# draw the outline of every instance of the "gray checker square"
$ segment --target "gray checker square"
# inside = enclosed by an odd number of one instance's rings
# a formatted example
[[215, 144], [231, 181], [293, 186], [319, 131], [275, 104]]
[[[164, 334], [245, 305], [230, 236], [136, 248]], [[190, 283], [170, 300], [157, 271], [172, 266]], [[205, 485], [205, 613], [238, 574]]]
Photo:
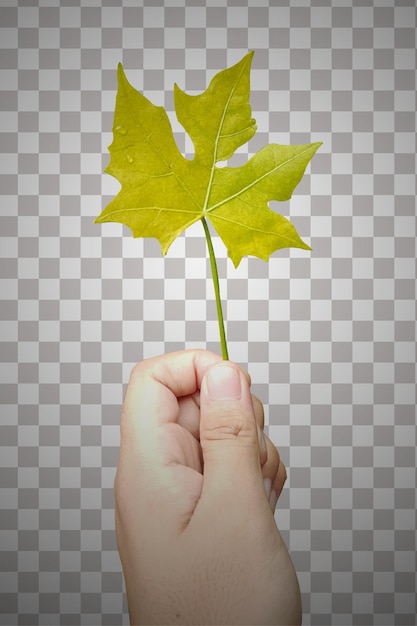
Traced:
[[93, 225], [93, 220], [118, 190], [117, 181], [102, 173], [107, 163], [115, 99], [117, 62], [122, 61], [130, 81], [155, 103], [166, 106], [180, 150], [191, 157], [193, 146], [174, 117], [173, 82], [193, 94], [202, 91], [216, 72], [238, 61], [250, 49], [254, 50], [251, 103], [259, 132], [233, 159], [239, 165], [267, 143], [324, 142], [289, 203], [271, 206], [290, 218], [313, 251], [285, 250], [274, 254], [268, 264], [254, 258], [244, 259], [236, 271], [216, 235], [230, 355], [250, 371], [254, 392], [264, 401], [267, 429], [288, 468], [289, 480], [276, 512], [276, 520], [292, 554], [300, 580], [305, 625], [416, 625], [416, 6], [414, 0], [104, 0], [3, 0], [0, 4], [0, 466], [0, 625], [128, 625], [127, 605], [114, 533], [113, 481], [118, 455], [120, 405], [130, 369], [140, 359], [178, 349], [198, 347], [219, 351], [215, 304], [203, 230], [196, 224], [174, 243], [164, 259], [155, 240], [133, 240], [128, 229], [116, 224]]

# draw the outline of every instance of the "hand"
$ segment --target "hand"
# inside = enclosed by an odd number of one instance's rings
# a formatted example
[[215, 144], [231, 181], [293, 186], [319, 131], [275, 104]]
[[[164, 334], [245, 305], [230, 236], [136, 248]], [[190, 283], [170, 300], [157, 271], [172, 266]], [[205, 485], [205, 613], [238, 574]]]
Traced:
[[259, 400], [250, 394], [250, 377], [235, 364], [204, 350], [190, 350], [169, 354], [143, 361], [133, 369], [122, 410], [120, 455], [115, 483], [117, 541], [125, 578], [131, 623], [135, 625], [165, 624], [212, 625], [228, 624], [272, 625], [301, 623], [300, 591], [292, 562], [275, 523], [273, 511], [286, 478], [286, 472], [275, 447], [263, 433], [263, 408]]

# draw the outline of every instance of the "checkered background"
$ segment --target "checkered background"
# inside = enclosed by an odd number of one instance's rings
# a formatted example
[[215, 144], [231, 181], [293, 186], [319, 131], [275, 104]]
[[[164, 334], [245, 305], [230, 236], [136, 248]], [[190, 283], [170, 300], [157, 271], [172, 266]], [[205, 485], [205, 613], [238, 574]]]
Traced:
[[155, 240], [134, 240], [127, 228], [117, 224], [93, 225], [93, 220], [119, 189], [117, 181], [102, 173], [107, 163], [115, 99], [117, 63], [122, 60], [129, 80], [155, 103], [167, 107], [180, 149], [189, 156], [192, 147], [173, 116], [173, 82], [192, 94], [204, 90], [213, 74], [237, 62], [250, 49], [255, 50], [252, 72], [252, 106], [259, 132], [234, 161], [238, 164], [267, 143], [324, 142], [290, 202], [272, 206], [290, 218], [314, 251], [287, 250], [274, 254], [269, 263], [245, 258], [236, 271], [216, 237], [231, 359], [246, 366], [265, 405], [268, 431], [289, 469], [289, 481], [275, 516], [295, 561], [302, 589], [305, 625], [415, 625], [416, 621], [416, 10], [414, 0], [21, 0], [0, 0], [0, 190], [0, 374], [0, 625], [127, 625], [128, 615], [114, 533], [112, 486], [118, 454], [120, 406], [131, 366], [141, 358], [186, 347], [205, 347], [219, 352], [215, 304], [203, 230], [197, 224], [174, 243], [164, 259]]

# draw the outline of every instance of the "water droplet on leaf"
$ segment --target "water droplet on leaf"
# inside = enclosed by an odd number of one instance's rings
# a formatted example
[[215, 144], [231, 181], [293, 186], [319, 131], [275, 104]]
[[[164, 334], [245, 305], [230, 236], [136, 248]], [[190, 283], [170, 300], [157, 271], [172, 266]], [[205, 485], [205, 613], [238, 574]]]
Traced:
[[115, 127], [115, 131], [122, 135], [126, 135], [127, 133], [127, 129], [120, 125]]
[[126, 155], [128, 156], [126, 157], [128, 162], [131, 163], [133, 163], [133, 159], [130, 155]]

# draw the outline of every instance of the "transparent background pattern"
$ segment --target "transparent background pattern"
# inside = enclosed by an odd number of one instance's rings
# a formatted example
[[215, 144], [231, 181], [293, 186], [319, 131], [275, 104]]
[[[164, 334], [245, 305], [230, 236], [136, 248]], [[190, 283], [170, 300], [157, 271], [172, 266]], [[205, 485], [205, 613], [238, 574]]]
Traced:
[[190, 157], [193, 147], [173, 115], [173, 82], [192, 93], [202, 92], [213, 75], [254, 49], [251, 103], [259, 132], [232, 161], [238, 165], [268, 142], [289, 143], [324, 142], [290, 202], [272, 206], [291, 219], [313, 251], [278, 251], [268, 264], [254, 258], [244, 259], [236, 271], [216, 237], [231, 359], [249, 368], [255, 392], [265, 404], [268, 431], [288, 467], [289, 480], [275, 516], [292, 553], [302, 588], [305, 625], [410, 625], [416, 623], [416, 12], [415, 0], [60, 0], [0, 0], [0, 295], [0, 625], [127, 625], [128, 617], [114, 533], [112, 485], [118, 456], [120, 407], [131, 367], [142, 358], [182, 348], [201, 347], [219, 351], [215, 305], [203, 230], [198, 224], [179, 238], [164, 259], [155, 240], [134, 240], [127, 228], [116, 224], [93, 225], [93, 220], [119, 189], [117, 181], [102, 173], [107, 163], [115, 98], [117, 63], [122, 60], [129, 80], [155, 103], [166, 105], [180, 149]]

